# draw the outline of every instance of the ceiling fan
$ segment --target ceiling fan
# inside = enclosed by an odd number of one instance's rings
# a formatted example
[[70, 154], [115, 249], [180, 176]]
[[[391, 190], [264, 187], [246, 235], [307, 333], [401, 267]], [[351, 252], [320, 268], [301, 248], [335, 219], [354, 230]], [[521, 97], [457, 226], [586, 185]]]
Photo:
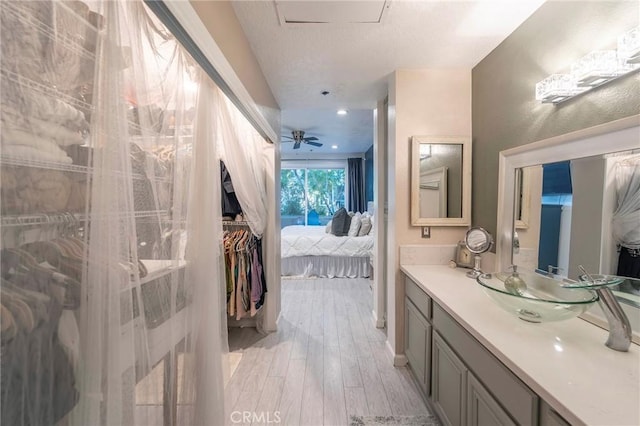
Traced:
[[[304, 137], [305, 131], [299, 130], [292, 130], [292, 137], [288, 136], [282, 136], [285, 138], [291, 139], [294, 143], [293, 149], [299, 149], [302, 143], [304, 143], [318, 147], [324, 146], [322, 145], [324, 144], [314, 141], [318, 141], [318, 138], [314, 136], [308, 137]], [[288, 140], [284, 142], [289, 142]]]

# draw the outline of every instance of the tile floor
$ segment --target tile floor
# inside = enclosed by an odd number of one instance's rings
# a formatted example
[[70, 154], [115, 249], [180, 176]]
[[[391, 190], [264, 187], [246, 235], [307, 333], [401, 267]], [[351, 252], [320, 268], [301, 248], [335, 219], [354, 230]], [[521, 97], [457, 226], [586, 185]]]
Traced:
[[347, 425], [351, 415], [396, 415], [400, 416], [427, 415], [428, 411], [411, 377], [407, 367], [397, 368], [393, 366], [391, 357], [385, 346], [386, 337], [383, 331], [375, 328], [371, 319], [372, 298], [369, 279], [287, 279], [282, 281], [282, 310], [277, 332], [264, 336], [257, 333], [254, 328], [231, 329], [229, 335], [230, 351], [243, 354], [240, 362], [225, 389], [226, 400], [225, 417], [229, 425], [268, 424], [312, 426], [328, 425]]

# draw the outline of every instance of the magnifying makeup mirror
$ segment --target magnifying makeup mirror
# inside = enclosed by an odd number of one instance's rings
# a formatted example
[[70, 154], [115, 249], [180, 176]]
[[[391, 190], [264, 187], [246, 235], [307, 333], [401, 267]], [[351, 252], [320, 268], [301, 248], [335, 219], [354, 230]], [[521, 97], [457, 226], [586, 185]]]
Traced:
[[466, 233], [464, 242], [467, 248], [470, 252], [474, 254], [474, 268], [465, 275], [470, 278], [476, 279], [482, 272], [480, 268], [481, 258], [481, 254], [489, 250], [493, 243], [493, 239], [489, 232], [481, 227], [471, 227]]

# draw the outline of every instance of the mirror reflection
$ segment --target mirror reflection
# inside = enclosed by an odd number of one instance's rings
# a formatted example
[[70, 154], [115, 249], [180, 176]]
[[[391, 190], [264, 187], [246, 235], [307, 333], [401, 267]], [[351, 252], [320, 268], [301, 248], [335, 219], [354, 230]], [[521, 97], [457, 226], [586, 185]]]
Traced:
[[460, 218], [462, 214], [462, 144], [430, 144], [422, 143], [420, 147], [420, 180], [419, 185], [420, 217], [427, 218], [437, 217], [442, 218], [451, 217]]
[[[640, 247], [640, 150], [608, 154], [528, 167], [520, 170], [517, 175], [528, 175], [527, 186], [519, 191], [529, 190], [528, 229], [518, 229], [519, 250], [514, 251], [514, 264], [531, 269], [537, 269], [574, 279], [581, 274], [577, 265], [583, 265], [588, 270], [600, 274], [608, 274], [636, 278], [636, 280], [627, 280], [612, 290], [629, 316], [634, 330], [640, 329]], [[521, 208], [514, 206], [515, 219], [522, 215]], [[522, 196], [517, 194], [516, 201]]]
[[[412, 224], [416, 226], [432, 224], [446, 224], [446, 219], [464, 219], [465, 207], [464, 184], [465, 166], [465, 140], [443, 140], [414, 137], [413, 141], [412, 168]], [[445, 220], [441, 223], [428, 223], [424, 221], [434, 220]]]

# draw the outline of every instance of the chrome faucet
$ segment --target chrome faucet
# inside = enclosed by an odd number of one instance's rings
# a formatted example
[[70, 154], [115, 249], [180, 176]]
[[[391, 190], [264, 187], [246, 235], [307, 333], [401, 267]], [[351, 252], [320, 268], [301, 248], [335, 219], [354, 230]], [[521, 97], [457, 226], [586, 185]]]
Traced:
[[609, 328], [609, 335], [605, 345], [614, 350], [626, 352], [630, 347], [632, 336], [632, 330], [628, 318], [613, 293], [606, 285], [606, 281], [598, 283], [591, 274], [588, 273], [582, 265], [577, 266], [584, 274], [581, 279], [586, 276], [590, 282], [594, 285], [594, 289], [599, 296], [598, 303], [604, 314], [608, 322]]
[[632, 330], [628, 318], [610, 289], [604, 287], [596, 290], [599, 297], [598, 302], [606, 317], [609, 325], [609, 335], [605, 345], [617, 351], [628, 351], [632, 337]]

